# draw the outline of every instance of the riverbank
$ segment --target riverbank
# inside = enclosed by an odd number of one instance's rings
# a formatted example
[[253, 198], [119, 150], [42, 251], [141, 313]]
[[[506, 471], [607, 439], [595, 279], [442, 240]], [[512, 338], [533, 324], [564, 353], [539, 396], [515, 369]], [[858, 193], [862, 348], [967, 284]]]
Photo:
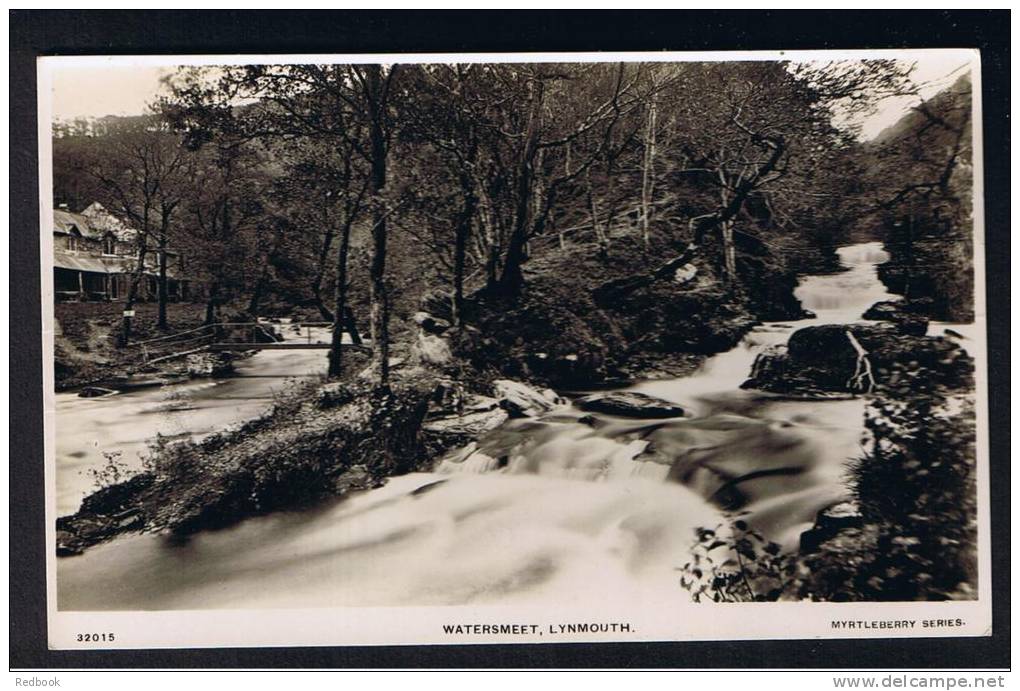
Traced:
[[381, 486], [390, 477], [429, 468], [446, 452], [492, 430], [512, 417], [545, 413], [562, 402], [552, 394], [504, 379], [482, 387], [449, 378], [450, 370], [431, 366], [417, 359], [405, 364], [403, 358], [394, 358], [390, 389], [378, 389], [365, 378], [366, 354], [348, 354], [343, 381], [328, 382], [317, 378], [292, 385], [277, 395], [268, 410], [244, 423], [195, 441], [156, 437], [138, 472], [111, 474], [110, 482], [85, 498], [77, 512], [57, 520], [57, 551], [60, 556], [79, 554], [87, 548], [126, 533], [156, 532], [178, 537], [231, 525], [250, 517], [279, 511], [305, 509], [323, 500]]
[[[56, 391], [65, 391], [129, 376], [138, 370], [137, 353], [118, 348], [116, 342], [122, 319], [123, 303], [111, 302], [57, 302], [54, 306], [54, 370]], [[169, 303], [167, 309], [171, 331], [182, 331], [198, 327], [204, 323], [204, 305], [195, 303]], [[154, 303], [139, 303], [134, 306], [133, 340], [143, 340], [165, 335], [155, 327], [158, 306]]]

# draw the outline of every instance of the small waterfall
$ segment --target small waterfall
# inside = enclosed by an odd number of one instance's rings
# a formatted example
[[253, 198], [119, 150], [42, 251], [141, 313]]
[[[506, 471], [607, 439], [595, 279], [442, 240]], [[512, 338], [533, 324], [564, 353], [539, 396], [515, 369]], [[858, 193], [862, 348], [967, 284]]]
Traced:
[[839, 248], [837, 252], [841, 264], [847, 270], [837, 274], [804, 277], [794, 294], [801, 302], [804, 308], [814, 312], [819, 323], [846, 323], [860, 320], [862, 313], [876, 302], [893, 299], [894, 295], [888, 293], [878, 277], [877, 265], [888, 261], [889, 256], [878, 242]]

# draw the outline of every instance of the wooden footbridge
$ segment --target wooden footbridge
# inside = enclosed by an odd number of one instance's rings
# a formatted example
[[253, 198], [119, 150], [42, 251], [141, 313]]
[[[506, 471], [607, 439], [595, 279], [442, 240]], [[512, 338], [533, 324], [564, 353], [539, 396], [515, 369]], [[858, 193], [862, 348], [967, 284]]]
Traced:
[[[149, 365], [204, 352], [240, 352], [256, 350], [327, 350], [331, 348], [332, 322], [283, 322], [258, 321], [254, 322], [229, 322], [215, 323], [146, 340], [133, 342], [128, 347], [136, 350], [143, 364]], [[342, 348], [369, 351], [354, 325], [348, 325], [344, 330], [345, 337]]]

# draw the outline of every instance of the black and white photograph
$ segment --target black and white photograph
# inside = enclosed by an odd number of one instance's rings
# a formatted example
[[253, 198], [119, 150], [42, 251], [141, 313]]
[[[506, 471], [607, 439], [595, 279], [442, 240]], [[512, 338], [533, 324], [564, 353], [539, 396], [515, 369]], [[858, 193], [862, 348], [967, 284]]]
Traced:
[[780, 638], [982, 636], [991, 632], [980, 58], [974, 49], [769, 52], [49, 57], [39, 60], [43, 346], [46, 362], [47, 508], [50, 646], [70, 648], [617, 642]]

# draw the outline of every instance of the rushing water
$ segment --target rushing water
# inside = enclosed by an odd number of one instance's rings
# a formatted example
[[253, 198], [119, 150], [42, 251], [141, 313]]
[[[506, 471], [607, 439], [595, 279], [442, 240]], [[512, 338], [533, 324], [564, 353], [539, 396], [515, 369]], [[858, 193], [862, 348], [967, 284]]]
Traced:
[[[199, 534], [181, 545], [151, 534], [126, 537], [58, 562], [59, 606], [63, 609], [155, 609], [549, 602], [565, 605], [630, 600], [637, 604], [684, 600], [675, 569], [686, 561], [695, 528], [723, 523], [725, 508], [742, 512], [770, 538], [791, 549], [820, 509], [846, 498], [845, 463], [860, 451], [863, 401], [797, 401], [739, 389], [758, 353], [766, 346], [785, 342], [792, 330], [813, 324], [855, 322], [872, 303], [890, 298], [876, 275], [876, 265], [889, 259], [878, 242], [840, 248], [841, 273], [803, 278], [796, 295], [817, 318], [791, 323], [766, 323], [750, 332], [737, 347], [711, 358], [691, 377], [635, 383], [632, 389], [678, 403], [688, 412], [684, 418], [648, 421], [598, 416], [594, 425], [569, 405], [536, 420], [513, 421], [439, 463], [435, 471], [392, 478], [384, 487], [309, 510], [251, 519], [229, 529]], [[164, 420], [167, 394], [149, 391], [108, 399], [62, 399], [57, 434], [68, 442], [95, 441], [84, 459], [58, 446], [58, 476], [68, 476], [106, 449], [141, 447]], [[179, 398], [196, 416], [175, 422], [194, 435], [242, 419], [269, 395], [273, 386], [256, 379], [187, 385]], [[309, 371], [303, 354], [263, 353], [245, 364], [252, 372], [277, 367], [288, 373]], [[65, 506], [80, 497], [80, 481], [62, 477]]]
[[[56, 393], [56, 499], [58, 516], [74, 513], [85, 496], [96, 489], [96, 480], [89, 471], [105, 464], [104, 454], [116, 454], [115, 460], [128, 472], [139, 469], [152, 439], [158, 434], [174, 439], [198, 438], [253, 418], [269, 406], [274, 396], [294, 378], [326, 374], [324, 350], [280, 351], [266, 350], [234, 363], [235, 375], [228, 378], [195, 379], [167, 386], [129, 389], [111, 396], [83, 398], [72, 392]], [[322, 328], [295, 334], [285, 324], [282, 328], [284, 338], [322, 342], [329, 337]]]

